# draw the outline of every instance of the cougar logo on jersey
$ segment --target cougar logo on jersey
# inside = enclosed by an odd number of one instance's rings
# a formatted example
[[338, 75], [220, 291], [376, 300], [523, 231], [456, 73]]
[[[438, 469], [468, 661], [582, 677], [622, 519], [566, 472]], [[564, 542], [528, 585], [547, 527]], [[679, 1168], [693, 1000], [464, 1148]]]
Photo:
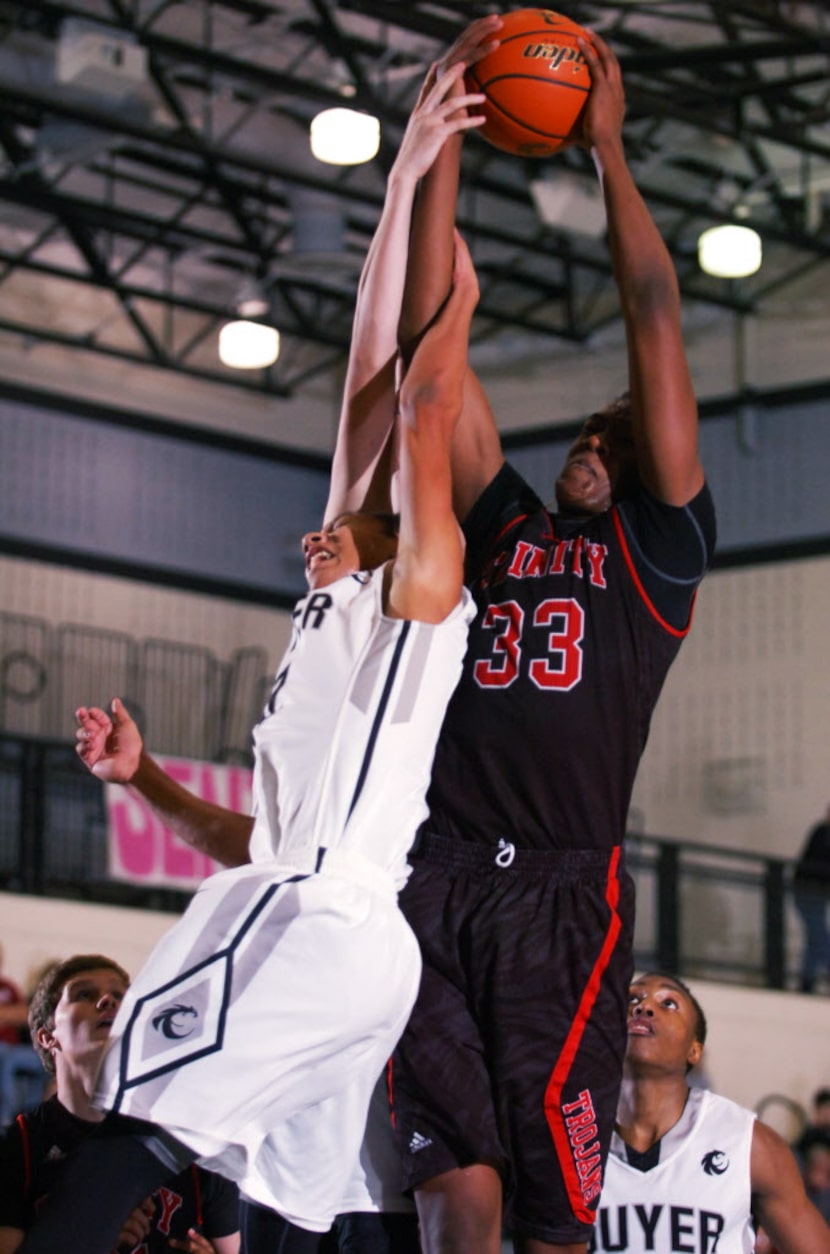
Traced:
[[153, 1017], [152, 1022], [153, 1027], [169, 1039], [175, 1040], [184, 1039], [192, 1034], [196, 1025], [193, 1023], [187, 1024], [185, 1020], [198, 1018], [198, 1012], [194, 1007], [179, 1003], [165, 1009]]
[[126, 1054], [124, 1074], [128, 1087], [170, 1066], [182, 1065], [184, 1061], [221, 1047], [222, 1027], [229, 990], [229, 954], [223, 953], [183, 975], [179, 980], [155, 990], [138, 1001], [127, 1029], [123, 1048]]
[[713, 1150], [702, 1157], [701, 1164], [704, 1172], [708, 1175], [723, 1175], [728, 1169], [730, 1164], [727, 1156], [721, 1150]]

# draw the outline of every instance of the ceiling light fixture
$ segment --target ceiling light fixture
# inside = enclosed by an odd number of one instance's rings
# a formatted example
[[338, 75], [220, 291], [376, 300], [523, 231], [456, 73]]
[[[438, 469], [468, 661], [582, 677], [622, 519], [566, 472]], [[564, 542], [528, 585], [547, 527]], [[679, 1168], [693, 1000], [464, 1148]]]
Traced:
[[266, 292], [262, 284], [255, 278], [248, 276], [241, 281], [233, 307], [241, 319], [262, 319], [269, 311], [270, 303]]
[[280, 336], [277, 328], [246, 320], [235, 320], [227, 323], [221, 328], [219, 335], [219, 358], [223, 365], [236, 369], [258, 369], [273, 365], [279, 356], [280, 346]]
[[698, 263], [704, 272], [715, 277], [736, 278], [746, 277], [757, 272], [762, 263], [762, 244], [760, 235], [751, 228], [739, 225], [725, 224], [705, 230], [698, 239]]
[[312, 153], [316, 159], [327, 164], [342, 165], [356, 165], [370, 161], [376, 156], [380, 143], [380, 124], [377, 117], [346, 108], [331, 108], [323, 111], [315, 116], [310, 125], [310, 144]]

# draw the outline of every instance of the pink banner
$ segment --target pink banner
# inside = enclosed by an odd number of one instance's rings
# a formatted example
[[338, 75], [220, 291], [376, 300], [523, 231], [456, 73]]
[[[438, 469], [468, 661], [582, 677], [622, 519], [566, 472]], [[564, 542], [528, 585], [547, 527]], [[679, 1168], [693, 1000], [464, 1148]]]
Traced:
[[[113, 878], [130, 882], [174, 888], [196, 889], [202, 880], [221, 867], [210, 858], [192, 849], [174, 835], [153, 812], [150, 806], [133, 790], [117, 785], [107, 785], [105, 789], [108, 820], [109, 874]], [[251, 771], [244, 768], [162, 757], [155, 759], [167, 774], [202, 799], [240, 813], [251, 813]]]

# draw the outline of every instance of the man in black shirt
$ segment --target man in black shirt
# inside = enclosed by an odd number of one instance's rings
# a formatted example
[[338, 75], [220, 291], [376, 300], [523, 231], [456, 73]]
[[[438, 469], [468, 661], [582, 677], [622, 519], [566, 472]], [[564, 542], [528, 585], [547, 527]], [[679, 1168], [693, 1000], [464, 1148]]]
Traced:
[[[77, 955], [50, 968], [41, 979], [32, 999], [29, 1015], [32, 1040], [47, 1072], [56, 1078], [56, 1094], [30, 1112], [18, 1116], [0, 1143], [0, 1254], [14, 1254], [31, 1225], [38, 1208], [52, 1188], [72, 1150], [85, 1138], [106, 1132], [107, 1118], [90, 1103], [92, 1088], [115, 1015], [130, 981], [125, 971], [109, 957], [94, 955]], [[118, 1247], [143, 1254], [166, 1254], [173, 1248], [194, 1254], [238, 1254], [240, 1247], [237, 1186], [216, 1175], [194, 1166], [172, 1178], [124, 1220]]]

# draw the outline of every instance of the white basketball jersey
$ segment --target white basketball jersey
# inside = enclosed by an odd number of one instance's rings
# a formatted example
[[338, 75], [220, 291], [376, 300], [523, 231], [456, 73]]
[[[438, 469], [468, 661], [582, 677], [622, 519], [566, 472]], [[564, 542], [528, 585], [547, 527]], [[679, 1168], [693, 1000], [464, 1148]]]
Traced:
[[250, 846], [252, 862], [272, 860], [303, 870], [313, 870], [321, 846], [358, 853], [389, 871], [399, 889], [409, 873], [405, 857], [426, 814], [425, 800], [436, 742], [448, 701], [459, 678], [473, 606], [466, 589], [461, 602], [442, 623], [435, 625], [390, 618], [382, 613], [383, 568], [343, 578], [327, 588], [309, 593], [294, 608], [292, 641], [280, 667], [265, 716], [255, 730], [254, 825]]
[[686, 1251], [690, 1254], [753, 1254], [755, 1239], [751, 1216], [750, 1157], [755, 1114], [707, 1090], [691, 1089], [683, 1117], [684, 1135], [665, 1137], [658, 1164], [644, 1172], [632, 1166], [618, 1154], [623, 1145], [616, 1136], [607, 1165], [591, 1250], [601, 1254], [612, 1251], [630, 1254], [670, 1254], [674, 1251]]

